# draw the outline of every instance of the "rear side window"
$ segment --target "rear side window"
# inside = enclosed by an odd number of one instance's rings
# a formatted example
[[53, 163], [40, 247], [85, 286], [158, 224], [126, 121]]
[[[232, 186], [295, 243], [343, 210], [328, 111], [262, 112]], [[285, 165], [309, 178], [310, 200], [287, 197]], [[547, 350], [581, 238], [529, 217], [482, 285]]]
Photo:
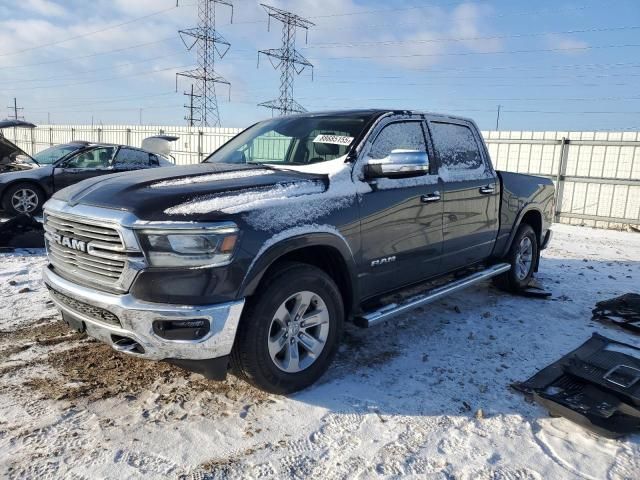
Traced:
[[388, 157], [391, 152], [398, 149], [411, 150], [423, 152], [427, 151], [424, 134], [420, 122], [412, 121], [410, 122], [401, 122], [393, 123], [385, 127], [376, 138], [369, 153], [369, 157], [375, 159], [382, 159]]
[[149, 166], [150, 162], [150, 154], [144, 151], [125, 148], [121, 148], [116, 156], [114, 164], [116, 168], [120, 167], [121, 168], [127, 167], [128, 168], [143, 168]]
[[435, 149], [441, 161], [439, 172], [444, 180], [456, 181], [469, 180], [490, 176], [482, 157], [480, 149], [472, 130], [464, 125], [450, 123], [432, 122], [430, 125]]

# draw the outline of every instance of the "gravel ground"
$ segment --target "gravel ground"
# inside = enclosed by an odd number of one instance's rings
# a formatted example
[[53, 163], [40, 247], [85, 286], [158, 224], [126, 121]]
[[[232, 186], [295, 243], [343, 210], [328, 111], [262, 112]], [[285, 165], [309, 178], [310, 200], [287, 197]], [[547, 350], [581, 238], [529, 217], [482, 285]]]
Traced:
[[595, 301], [640, 289], [640, 235], [558, 225], [551, 248], [545, 251], [538, 279], [554, 294], [550, 301], [515, 297], [500, 292], [485, 283], [367, 331], [348, 327], [336, 363], [316, 386], [288, 398], [265, 394], [230, 376], [226, 382], [212, 382], [169, 365], [129, 358], [68, 329], [60, 320], [39, 277], [45, 261], [42, 250], [0, 255], [0, 476], [11, 478], [302, 478], [470, 478], [505, 479], [590, 478], [640, 479], [640, 436], [614, 441], [596, 437], [562, 418], [549, 418], [547, 412], [509, 389], [510, 382], [523, 380], [585, 341], [594, 331], [633, 344], [639, 338], [589, 320]]

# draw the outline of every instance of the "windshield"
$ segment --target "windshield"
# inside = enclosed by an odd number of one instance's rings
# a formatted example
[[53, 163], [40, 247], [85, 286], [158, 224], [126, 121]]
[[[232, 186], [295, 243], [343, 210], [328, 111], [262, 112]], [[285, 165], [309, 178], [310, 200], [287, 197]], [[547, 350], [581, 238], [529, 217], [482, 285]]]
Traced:
[[82, 148], [84, 145], [58, 145], [44, 150], [38, 153], [33, 156], [37, 163], [43, 165], [52, 164], [68, 154], [76, 151]]
[[336, 116], [300, 116], [279, 118], [258, 123], [233, 139], [207, 158], [204, 162], [217, 163], [262, 163], [284, 165], [306, 165], [333, 160], [346, 154], [350, 146], [363, 129], [370, 118], [370, 115]]

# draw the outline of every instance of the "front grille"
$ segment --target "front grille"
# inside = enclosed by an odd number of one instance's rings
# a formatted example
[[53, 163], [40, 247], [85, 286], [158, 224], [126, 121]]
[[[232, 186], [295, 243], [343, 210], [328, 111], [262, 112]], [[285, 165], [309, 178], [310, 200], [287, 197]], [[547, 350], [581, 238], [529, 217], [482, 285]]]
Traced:
[[116, 315], [104, 309], [90, 305], [72, 298], [58, 291], [48, 287], [50, 294], [58, 301], [77, 313], [83, 314], [93, 319], [119, 327], [121, 327], [121, 323]]
[[124, 271], [127, 258], [121, 236], [115, 228], [77, 217], [63, 216], [55, 213], [47, 212], [45, 216], [44, 223], [46, 244], [50, 262], [55, 268], [72, 277], [112, 287], [119, 279]]

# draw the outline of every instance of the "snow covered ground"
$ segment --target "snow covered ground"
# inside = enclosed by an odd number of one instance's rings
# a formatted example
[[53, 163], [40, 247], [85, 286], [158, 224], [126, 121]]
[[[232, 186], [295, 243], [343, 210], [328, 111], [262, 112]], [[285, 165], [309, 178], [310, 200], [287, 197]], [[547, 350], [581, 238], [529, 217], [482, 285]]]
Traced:
[[164, 364], [131, 359], [70, 331], [60, 322], [39, 278], [44, 261], [42, 251], [0, 255], [0, 477], [19, 478], [303, 478], [389, 478], [393, 477], [495, 479], [640, 478], [640, 435], [619, 442], [596, 437], [562, 418], [549, 418], [547, 412], [509, 389], [510, 382], [523, 380], [585, 341], [593, 331], [633, 344], [638, 338], [589, 320], [595, 301], [640, 289], [640, 234], [557, 225], [552, 246], [545, 252], [538, 278], [554, 293], [551, 301], [508, 296], [484, 284], [370, 330], [348, 328], [337, 361], [317, 386], [288, 398], [260, 393], [232, 377], [224, 383], [214, 383]]

